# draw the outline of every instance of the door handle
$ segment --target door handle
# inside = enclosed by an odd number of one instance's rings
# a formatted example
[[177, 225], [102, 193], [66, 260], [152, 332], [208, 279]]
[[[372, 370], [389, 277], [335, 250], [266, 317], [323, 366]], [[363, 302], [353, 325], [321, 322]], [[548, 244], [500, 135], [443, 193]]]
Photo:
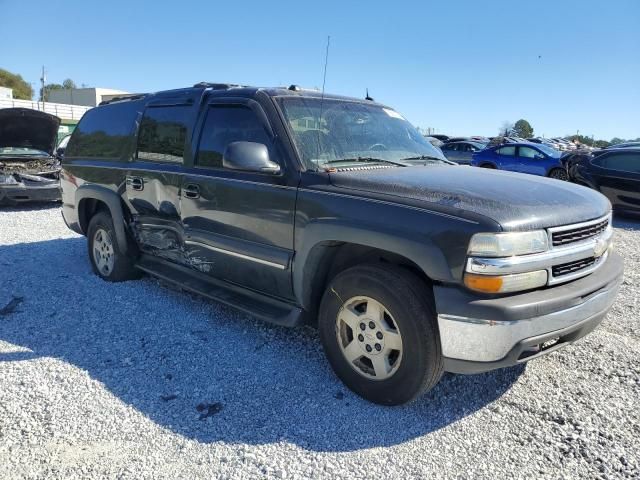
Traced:
[[195, 199], [200, 197], [200, 193], [199, 186], [195, 184], [188, 184], [184, 187], [183, 192], [184, 196], [187, 198]]
[[138, 191], [142, 191], [144, 188], [144, 182], [142, 178], [138, 177], [127, 177], [127, 184], [131, 186], [132, 189]]

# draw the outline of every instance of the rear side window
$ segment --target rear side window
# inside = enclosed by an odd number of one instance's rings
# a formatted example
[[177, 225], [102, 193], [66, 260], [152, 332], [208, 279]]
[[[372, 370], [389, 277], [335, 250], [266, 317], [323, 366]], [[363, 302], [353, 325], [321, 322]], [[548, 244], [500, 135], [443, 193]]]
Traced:
[[628, 153], [612, 154], [597, 158], [592, 162], [606, 169], [636, 173], [640, 173], [640, 153], [630, 152]]
[[128, 101], [124, 102], [97, 107], [86, 112], [72, 134], [65, 153], [65, 157], [125, 158], [130, 151], [131, 144], [130, 140], [134, 127], [134, 123], [142, 107], [142, 103], [138, 101]]
[[228, 144], [237, 141], [246, 141], [260, 143], [266, 145], [273, 160], [273, 150], [270, 138], [256, 114], [250, 108], [239, 105], [214, 105], [209, 108], [202, 131], [196, 162], [197, 166], [213, 168], [223, 168], [222, 161], [224, 152]]
[[516, 148], [515, 146], [507, 146], [497, 149], [496, 151], [499, 155], [510, 156], [515, 156], [515, 152]]
[[183, 159], [191, 109], [189, 106], [163, 106], [161, 107], [148, 107], [144, 114], [139, 128], [137, 158], [142, 160], [175, 163], [182, 163]]

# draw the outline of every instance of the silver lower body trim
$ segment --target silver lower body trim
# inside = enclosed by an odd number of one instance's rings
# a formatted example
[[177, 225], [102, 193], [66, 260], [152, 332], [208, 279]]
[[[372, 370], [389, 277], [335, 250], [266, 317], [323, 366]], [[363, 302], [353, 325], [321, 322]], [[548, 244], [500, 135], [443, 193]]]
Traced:
[[229, 250], [217, 247], [200, 242], [191, 240], [186, 240], [183, 242], [187, 245], [193, 245], [211, 250], [212, 251], [220, 253], [256, 263], [283, 270], [287, 269], [287, 266], [273, 262], [254, 257]]
[[619, 285], [596, 294], [580, 304], [567, 309], [536, 317], [510, 322], [465, 317], [443, 314], [438, 314], [438, 320], [443, 356], [449, 358], [477, 362], [494, 362], [502, 359], [520, 342], [529, 338], [549, 333], [569, 327], [600, 314], [606, 313], [614, 302]]

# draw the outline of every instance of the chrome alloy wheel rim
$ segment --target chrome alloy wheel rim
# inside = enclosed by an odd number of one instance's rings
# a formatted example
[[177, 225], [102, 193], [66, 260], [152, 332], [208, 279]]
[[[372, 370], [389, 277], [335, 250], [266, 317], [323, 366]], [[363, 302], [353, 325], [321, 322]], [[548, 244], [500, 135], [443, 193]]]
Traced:
[[93, 257], [97, 270], [104, 276], [108, 276], [113, 271], [115, 260], [115, 254], [113, 244], [110, 235], [106, 230], [100, 228], [94, 233], [93, 246]]
[[386, 307], [375, 299], [365, 296], [358, 296], [345, 301], [336, 317], [336, 330], [337, 340], [344, 357], [352, 368], [361, 375], [372, 380], [384, 380], [393, 376], [399, 367], [402, 359], [403, 345], [400, 331], [395, 321]]

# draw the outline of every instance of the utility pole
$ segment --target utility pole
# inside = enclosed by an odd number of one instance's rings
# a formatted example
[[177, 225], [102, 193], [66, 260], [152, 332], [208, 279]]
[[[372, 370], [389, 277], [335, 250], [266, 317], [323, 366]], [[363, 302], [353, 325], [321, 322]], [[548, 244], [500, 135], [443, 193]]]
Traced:
[[45, 73], [45, 68], [43, 64], [42, 69], [41, 83], [42, 93], [42, 110], [44, 113], [45, 109], [45, 80], [46, 82]]

